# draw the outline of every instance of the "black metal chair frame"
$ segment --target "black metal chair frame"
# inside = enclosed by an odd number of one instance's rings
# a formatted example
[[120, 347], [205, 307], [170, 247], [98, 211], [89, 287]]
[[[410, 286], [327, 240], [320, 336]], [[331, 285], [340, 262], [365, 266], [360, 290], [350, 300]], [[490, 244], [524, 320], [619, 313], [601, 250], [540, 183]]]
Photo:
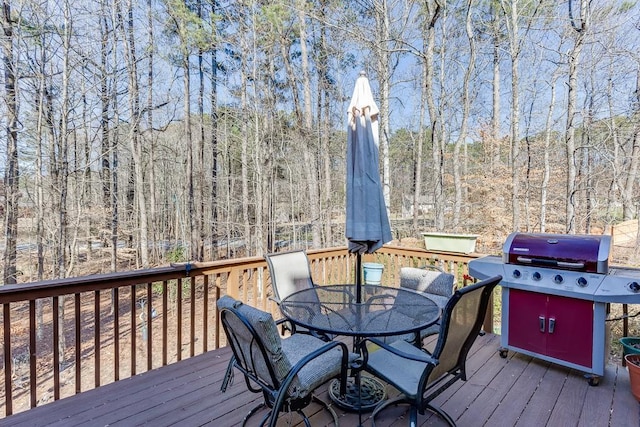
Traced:
[[[325, 402], [314, 396], [312, 391], [301, 398], [294, 398], [289, 395], [288, 391], [291, 384], [301, 370], [311, 361], [323, 354], [337, 347], [342, 348], [342, 369], [340, 375], [341, 388], [340, 392], [344, 395], [346, 391], [346, 384], [349, 352], [345, 344], [337, 341], [329, 342], [302, 358], [288, 373], [285, 379], [280, 382], [271, 363], [264, 344], [261, 338], [249, 321], [239, 311], [229, 308], [223, 308], [220, 313], [222, 324], [233, 352], [233, 356], [230, 362], [227, 378], [231, 367], [237, 368], [244, 376], [247, 387], [253, 393], [262, 393], [265, 400], [250, 410], [243, 420], [243, 427], [250, 417], [266, 406], [270, 409], [261, 421], [262, 427], [270, 416], [269, 427], [275, 427], [280, 412], [297, 412], [302, 418], [307, 427], [311, 427], [309, 420], [302, 410], [310, 404], [312, 400], [318, 403], [331, 413], [337, 427], [338, 419], [334, 410]], [[245, 355], [227, 319], [229, 315], [236, 316], [253, 337], [252, 347], [255, 346], [256, 352], [252, 355]], [[259, 376], [258, 371], [260, 364], [254, 359], [256, 353], [269, 372], [262, 374], [267, 376], [268, 382]], [[270, 385], [269, 380], [274, 386]]]
[[[409, 420], [409, 426], [416, 426], [418, 413], [423, 414], [428, 410], [439, 415], [451, 426], [455, 426], [455, 422], [445, 411], [431, 403], [433, 399], [439, 395], [458, 380], [466, 381], [466, 373], [465, 364], [468, 353], [480, 332], [491, 295], [494, 288], [501, 280], [502, 276], [496, 276], [458, 290], [452, 295], [442, 315], [439, 336], [433, 353], [416, 349], [410, 353], [404, 352], [376, 338], [370, 338], [366, 340], [399, 357], [425, 363], [425, 368], [420, 377], [416, 396], [409, 396], [403, 392], [396, 398], [385, 401], [375, 408], [371, 418], [375, 427], [375, 416], [382, 410], [393, 404], [407, 404], [411, 405]], [[429, 382], [431, 374], [439, 364], [439, 359], [447, 343], [447, 338], [451, 322], [451, 316], [456, 305], [467, 294], [481, 290], [477, 313], [472, 325], [457, 353], [457, 360], [453, 367], [434, 381]], [[366, 356], [364, 369], [392, 385], [396, 382], [392, 377], [383, 374], [368, 364], [368, 355]]]

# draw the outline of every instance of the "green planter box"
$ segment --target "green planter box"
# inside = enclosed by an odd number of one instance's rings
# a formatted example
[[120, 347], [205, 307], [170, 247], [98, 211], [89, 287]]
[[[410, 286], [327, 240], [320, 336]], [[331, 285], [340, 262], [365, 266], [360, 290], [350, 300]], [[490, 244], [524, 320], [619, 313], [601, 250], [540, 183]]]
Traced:
[[470, 253], [475, 251], [476, 240], [478, 236], [469, 234], [455, 234], [432, 232], [420, 233], [424, 236], [425, 242], [425, 246], [427, 250], [452, 252], [463, 253]]

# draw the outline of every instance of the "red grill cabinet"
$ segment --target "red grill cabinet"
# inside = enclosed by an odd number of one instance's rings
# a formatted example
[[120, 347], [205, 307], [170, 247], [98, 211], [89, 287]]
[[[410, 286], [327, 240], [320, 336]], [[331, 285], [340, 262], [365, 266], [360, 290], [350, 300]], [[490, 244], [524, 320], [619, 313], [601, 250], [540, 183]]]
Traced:
[[574, 368], [600, 376], [604, 374], [604, 359], [605, 339], [604, 320], [606, 305], [586, 300], [503, 287], [502, 337], [501, 342], [503, 355], [506, 356], [506, 350], [510, 349]]

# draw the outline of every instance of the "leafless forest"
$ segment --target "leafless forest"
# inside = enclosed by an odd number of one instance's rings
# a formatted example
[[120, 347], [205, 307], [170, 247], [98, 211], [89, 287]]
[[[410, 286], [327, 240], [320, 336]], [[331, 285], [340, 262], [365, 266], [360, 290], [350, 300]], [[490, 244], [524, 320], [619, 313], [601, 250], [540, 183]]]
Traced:
[[5, 284], [123, 269], [150, 266], [174, 261], [207, 260], [240, 255], [259, 255], [287, 245], [318, 247], [343, 245], [346, 107], [358, 72], [367, 71], [380, 109], [380, 171], [396, 238], [417, 237], [421, 231], [474, 232], [489, 246], [502, 241], [510, 231], [589, 233], [637, 216], [640, 113], [640, 5], [630, 0], [269, 0], [88, 0], [84, 1], [4, 0], [1, 17], [2, 99], [2, 169], [3, 279]]

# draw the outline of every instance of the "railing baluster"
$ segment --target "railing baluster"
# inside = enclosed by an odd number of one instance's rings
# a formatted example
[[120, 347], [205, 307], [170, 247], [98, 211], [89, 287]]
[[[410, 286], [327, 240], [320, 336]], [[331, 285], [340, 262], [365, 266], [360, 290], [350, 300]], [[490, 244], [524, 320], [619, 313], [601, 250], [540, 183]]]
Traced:
[[53, 359], [54, 393], [54, 400], [60, 400], [60, 329], [59, 324], [60, 320], [59, 305], [59, 296], [54, 296], [52, 300], [53, 326]]
[[131, 314], [130, 318], [131, 326], [130, 324], [131, 348], [131, 376], [135, 376], [137, 373], [136, 341], [137, 335], [137, 324], [136, 320], [137, 304], [136, 285], [132, 285], [130, 288], [130, 298]]
[[74, 316], [75, 338], [75, 390], [76, 394], [80, 394], [82, 385], [81, 382], [82, 365], [81, 360], [82, 354], [81, 331], [81, 293], [74, 293]]
[[243, 269], [242, 272], [241, 276], [242, 290], [242, 300], [246, 303], [250, 302], [249, 301], [248, 288], [248, 274], [246, 269]]
[[176, 344], [177, 360], [178, 361], [182, 360], [182, 289], [183, 283], [182, 278], [179, 278], [177, 282], [177, 290], [176, 311], [177, 331], [176, 329], [177, 340]]
[[190, 357], [193, 357], [195, 354], [195, 325], [196, 293], [196, 276], [189, 278], [190, 286], [190, 347]]
[[164, 280], [162, 283], [162, 305], [163, 309], [162, 330], [162, 366], [166, 366], [168, 357], [168, 281]]
[[153, 368], [153, 345], [152, 324], [153, 318], [152, 311], [153, 313], [152, 307], [153, 303], [152, 299], [153, 295], [152, 290], [153, 283], [147, 283], [147, 295], [146, 314], [146, 319], [145, 324], [147, 331], [146, 339], [147, 349], [147, 371], [152, 370]]
[[[221, 344], [220, 339], [220, 332], [221, 327], [220, 314], [216, 304], [214, 307], [215, 313], [215, 349], [219, 348]], [[215, 287], [215, 297], [216, 303], [220, 298], [220, 288], [219, 283]]]
[[99, 387], [101, 383], [100, 367], [101, 349], [101, 344], [100, 340], [101, 336], [101, 330], [100, 295], [100, 290], [94, 292], [94, 381], [95, 387]]
[[114, 324], [113, 328], [114, 358], [114, 381], [119, 381], [120, 377], [119, 373], [120, 371], [119, 360], [120, 362], [120, 326], [119, 303], [119, 288], [114, 288], [112, 291], [112, 302], [113, 320]]
[[29, 347], [29, 356], [30, 378], [30, 387], [31, 409], [37, 406], [37, 363], [36, 354], [37, 356], [36, 347], [36, 304], [35, 300], [29, 300], [29, 328], [30, 332]]
[[12, 374], [11, 345], [11, 326], [10, 303], [3, 303], [3, 342], [5, 377], [5, 415], [11, 415], [13, 412], [13, 395], [12, 390], [13, 388], [11, 372]]
[[209, 296], [209, 275], [203, 275], [203, 314], [202, 316], [203, 322], [202, 326], [203, 352], [209, 351], [208, 342], [208, 327], [209, 323], [208, 308]]

